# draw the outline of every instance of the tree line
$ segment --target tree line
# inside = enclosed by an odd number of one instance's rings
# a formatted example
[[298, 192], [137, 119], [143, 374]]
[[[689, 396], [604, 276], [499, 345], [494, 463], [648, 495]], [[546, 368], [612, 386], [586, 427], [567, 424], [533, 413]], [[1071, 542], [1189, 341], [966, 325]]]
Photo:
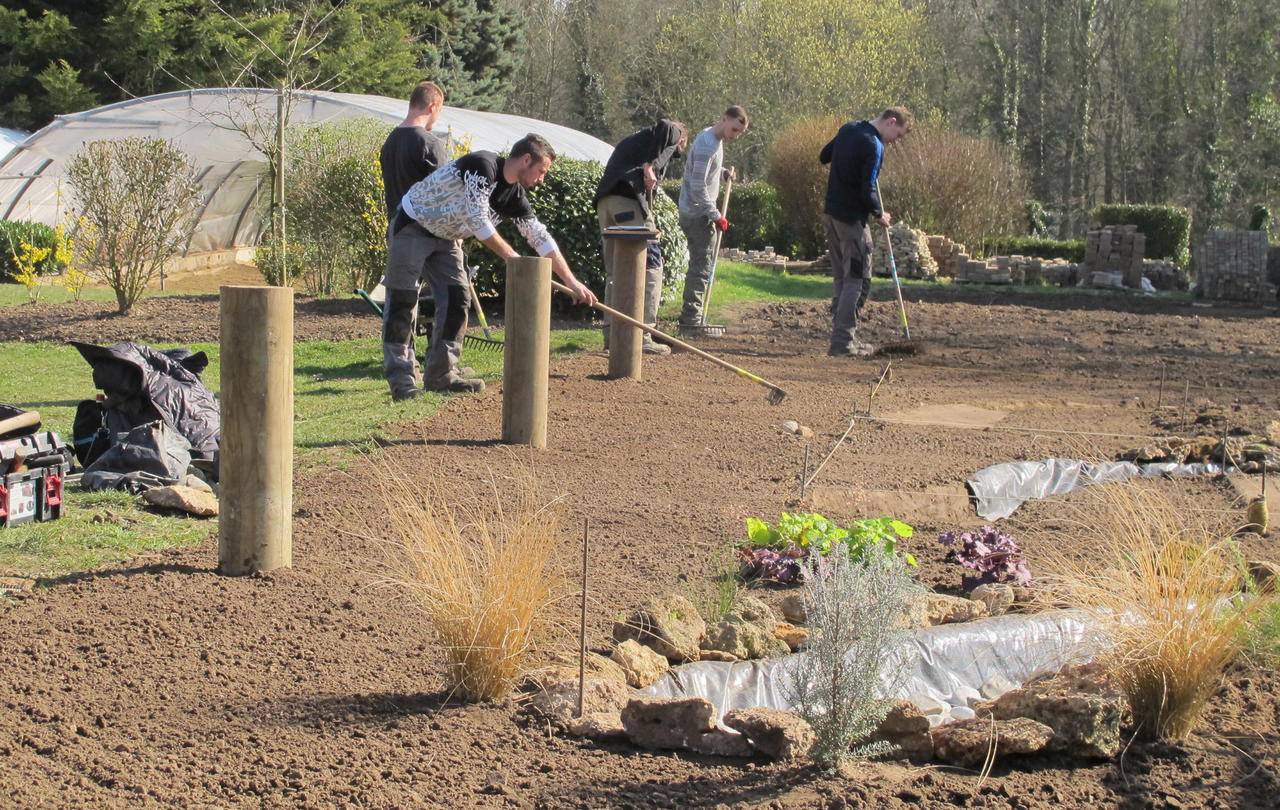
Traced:
[[402, 96], [413, 81], [427, 75], [446, 85], [450, 104], [526, 115], [576, 127], [612, 142], [661, 115], [682, 119], [695, 129], [711, 122], [728, 103], [743, 103], [753, 115], [753, 127], [730, 157], [747, 176], [764, 177], [771, 141], [790, 123], [804, 116], [866, 117], [889, 104], [909, 105], [924, 127], [953, 129], [998, 141], [1018, 157], [1033, 198], [1057, 213], [1056, 236], [1079, 234], [1095, 204], [1109, 202], [1169, 202], [1192, 208], [1198, 232], [1212, 226], [1244, 226], [1254, 205], [1280, 205], [1280, 5], [1271, 0], [716, 0], [435, 0], [411, 3], [388, 0], [106, 0], [102, 2], [8, 2], [0, 11], [0, 123], [31, 130], [57, 114], [138, 95], [193, 86], [270, 85], [276, 77], [262, 45], [283, 45], [302, 15], [312, 15], [308, 58], [332, 90]]

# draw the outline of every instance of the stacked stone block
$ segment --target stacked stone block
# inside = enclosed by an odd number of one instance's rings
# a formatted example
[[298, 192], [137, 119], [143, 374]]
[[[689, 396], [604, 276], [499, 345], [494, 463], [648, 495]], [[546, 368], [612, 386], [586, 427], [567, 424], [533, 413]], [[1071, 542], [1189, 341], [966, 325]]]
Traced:
[[938, 269], [938, 275], [943, 277], [954, 278], [959, 275], [964, 263], [969, 260], [965, 246], [942, 235], [932, 235], [927, 237], [928, 249]]
[[[1084, 263], [1090, 273], [1117, 274], [1125, 287], [1140, 289], [1143, 275], [1143, 260], [1145, 252], [1145, 235], [1137, 231], [1136, 225], [1118, 225], [1089, 231], [1086, 236], [1085, 257]], [[1084, 274], [1086, 280], [1092, 277], [1088, 274]]]
[[[907, 225], [899, 223], [891, 225], [889, 232], [899, 277], [931, 279], [938, 277], [939, 269], [929, 246], [929, 238], [923, 231], [914, 229]], [[890, 269], [883, 229], [878, 226], [872, 226], [873, 243], [872, 262], [873, 273], [877, 275], [890, 275]]]
[[1270, 301], [1276, 299], [1276, 285], [1269, 283], [1267, 276], [1267, 259], [1268, 245], [1266, 233], [1259, 231], [1210, 230], [1197, 245], [1195, 258], [1198, 285], [1203, 296], [1207, 298], [1253, 301]]

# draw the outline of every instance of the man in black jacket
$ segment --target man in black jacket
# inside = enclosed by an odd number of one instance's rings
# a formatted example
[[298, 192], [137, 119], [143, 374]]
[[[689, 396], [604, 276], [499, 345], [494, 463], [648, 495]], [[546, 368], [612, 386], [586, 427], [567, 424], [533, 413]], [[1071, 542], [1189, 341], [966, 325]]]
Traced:
[[[656, 124], [628, 136], [617, 144], [607, 164], [594, 199], [601, 229], [622, 225], [644, 225], [654, 230], [654, 200], [671, 159], [682, 153], [687, 143], [687, 129], [682, 123], [661, 118]], [[656, 325], [662, 287], [662, 266], [660, 249], [652, 243], [647, 252], [644, 308], [643, 319], [647, 324]], [[610, 303], [613, 283], [613, 241], [605, 239], [603, 250], [606, 275], [605, 302]], [[670, 348], [656, 342], [645, 332], [641, 349], [648, 354], [670, 354]], [[605, 329], [606, 349], [610, 325], [606, 319]]]
[[[401, 199], [410, 187], [448, 161], [444, 140], [431, 132], [442, 110], [444, 98], [443, 90], [433, 82], [423, 80], [411, 92], [408, 115], [386, 138], [379, 155], [389, 225], [394, 222]], [[414, 346], [414, 337], [420, 297], [419, 284], [401, 288], [386, 287], [383, 308], [384, 371], [395, 401], [421, 396], [421, 374]], [[421, 294], [429, 295], [429, 288], [421, 286]]]
[[856, 339], [858, 312], [869, 294], [871, 245], [868, 218], [887, 228], [891, 217], [882, 208], [876, 184], [883, 156], [884, 145], [894, 143], [911, 129], [911, 114], [902, 106], [885, 109], [875, 120], [846, 123], [821, 151], [819, 161], [830, 166], [823, 216], [831, 260], [834, 285], [832, 305], [833, 325], [829, 353], [833, 356], [866, 356], [872, 348]]

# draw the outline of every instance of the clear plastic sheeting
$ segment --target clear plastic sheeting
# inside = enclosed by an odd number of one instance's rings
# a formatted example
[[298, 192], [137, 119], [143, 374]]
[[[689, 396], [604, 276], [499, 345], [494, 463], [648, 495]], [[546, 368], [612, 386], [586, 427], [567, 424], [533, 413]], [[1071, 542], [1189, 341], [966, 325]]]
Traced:
[[[0, 142], [0, 218], [37, 221], [51, 226], [59, 223], [71, 201], [65, 178], [67, 164], [90, 141], [138, 136], [164, 139], [188, 154], [194, 162], [206, 199], [185, 254], [257, 245], [271, 194], [265, 158], [240, 131], [245, 125], [274, 127], [278, 92], [273, 90], [246, 88], [211, 88], [158, 94], [57, 117], [53, 122], [10, 149]], [[606, 163], [613, 147], [588, 134], [564, 126], [518, 116], [444, 106], [434, 131], [477, 150], [505, 151], [529, 131], [544, 135], [560, 155]], [[309, 125], [354, 118], [379, 118], [390, 128], [405, 118], [408, 100], [360, 94], [308, 91], [296, 93], [289, 124]]]
[[[1056, 672], [1068, 664], [1091, 661], [1100, 643], [1080, 612], [1052, 611], [1035, 614], [1015, 614], [962, 623], [941, 625], [912, 631], [881, 677], [886, 685], [895, 664], [903, 663], [908, 676], [897, 690], [881, 689], [882, 696], [906, 699], [943, 720], [954, 710], [1020, 685], [1037, 674]], [[705, 697], [717, 707], [720, 718], [733, 709], [757, 707], [791, 709], [787, 685], [805, 652], [778, 658], [743, 662], [699, 662], [678, 667], [641, 693], [653, 697]]]
[[1046, 460], [1002, 463], [979, 470], [966, 482], [976, 499], [978, 516], [992, 521], [1008, 517], [1026, 501], [1064, 494], [1085, 486], [1123, 481], [1135, 477], [1214, 475], [1221, 471], [1220, 465], [1163, 463], [1140, 465], [1129, 462], [1108, 462], [1096, 463], [1069, 459], [1051, 458]]

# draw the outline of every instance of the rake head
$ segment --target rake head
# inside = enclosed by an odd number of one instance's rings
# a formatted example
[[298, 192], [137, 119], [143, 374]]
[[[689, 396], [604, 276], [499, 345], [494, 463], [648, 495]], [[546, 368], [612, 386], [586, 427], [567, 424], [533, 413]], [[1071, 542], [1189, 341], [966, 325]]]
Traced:
[[463, 338], [464, 347], [471, 348], [480, 351], [498, 353], [502, 352], [504, 348], [503, 342], [498, 340], [467, 334]]
[[786, 397], [787, 393], [784, 389], [774, 386], [770, 386], [766, 398], [768, 404], [776, 406], [782, 402]]

